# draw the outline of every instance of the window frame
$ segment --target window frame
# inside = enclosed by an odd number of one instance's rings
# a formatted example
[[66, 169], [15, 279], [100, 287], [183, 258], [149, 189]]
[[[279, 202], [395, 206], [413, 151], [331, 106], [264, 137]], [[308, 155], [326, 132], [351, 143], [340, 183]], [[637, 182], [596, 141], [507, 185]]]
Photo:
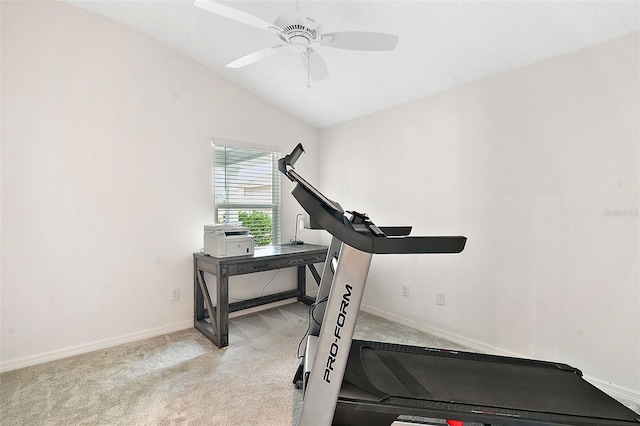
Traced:
[[[281, 155], [279, 151], [271, 147], [249, 145], [232, 141], [212, 139], [213, 155], [213, 165], [212, 188], [214, 203], [214, 215], [216, 223], [221, 223], [219, 215], [221, 210], [232, 210], [238, 213], [242, 211], [267, 211], [271, 213], [272, 226], [271, 229], [271, 242], [263, 246], [276, 245], [280, 245], [282, 241], [282, 192], [281, 175], [277, 166], [277, 162]], [[233, 150], [256, 153], [249, 156], [264, 155], [270, 155], [271, 171], [271, 203], [249, 202], [229, 202], [226, 196], [227, 202], [217, 202], [218, 198], [216, 192], [218, 177], [216, 169], [218, 150], [220, 147]], [[225, 157], [223, 163], [225, 164], [225, 187], [229, 188], [229, 175], [227, 174], [226, 167], [230, 164]], [[249, 178], [246, 178], [248, 183]]]

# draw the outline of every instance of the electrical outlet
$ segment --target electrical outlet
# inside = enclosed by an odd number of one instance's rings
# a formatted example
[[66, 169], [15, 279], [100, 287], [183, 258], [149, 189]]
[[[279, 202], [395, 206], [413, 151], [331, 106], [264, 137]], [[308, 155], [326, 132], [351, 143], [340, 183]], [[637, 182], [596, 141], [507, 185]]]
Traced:
[[180, 290], [179, 288], [175, 288], [171, 290], [171, 301], [178, 301], [180, 298]]
[[411, 296], [410, 295], [410, 288], [409, 284], [402, 284], [402, 296], [407, 297]]
[[438, 292], [437, 295], [437, 305], [445, 306], [445, 293], [441, 292]]

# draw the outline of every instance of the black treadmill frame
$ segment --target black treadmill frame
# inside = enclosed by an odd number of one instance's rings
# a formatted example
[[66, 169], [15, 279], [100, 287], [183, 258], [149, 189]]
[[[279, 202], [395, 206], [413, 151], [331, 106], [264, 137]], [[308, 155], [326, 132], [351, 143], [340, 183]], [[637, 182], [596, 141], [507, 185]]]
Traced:
[[[464, 352], [353, 340], [352, 331], [344, 337], [350, 341], [349, 362], [345, 362], [339, 377], [341, 385], [339, 392], [327, 397], [319, 386], [314, 385], [312, 395], [321, 402], [305, 400], [300, 425], [321, 425], [313, 415], [325, 418], [323, 411], [336, 409], [331, 424], [342, 425], [388, 425], [396, 421], [399, 416], [433, 417], [494, 424], [505, 426], [555, 425], [590, 426], [628, 426], [640, 424], [640, 416], [583, 379], [581, 371], [564, 364]], [[472, 402], [405, 397], [400, 398], [389, 395], [379, 395], [375, 398], [354, 396], [353, 389], [346, 386], [353, 371], [354, 358], [362, 345], [392, 347], [401, 351], [414, 350], [424, 351], [422, 355], [454, 358], [463, 356], [481, 358], [486, 362], [518, 364], [524, 366], [542, 366], [556, 369], [559, 373], [576, 375], [580, 379], [579, 386], [595, 395], [597, 401], [585, 402], [605, 405], [620, 416], [616, 419], [597, 416], [583, 416], [577, 413], [547, 412], [528, 410], [524, 407], [505, 407], [488, 404], [479, 405]], [[294, 171], [293, 165], [305, 150], [299, 143], [290, 154], [279, 160], [279, 170], [296, 184], [291, 192], [316, 223], [329, 232], [341, 243], [340, 255], [357, 264], [355, 274], [358, 293], [356, 311], [360, 309], [360, 298], [363, 291], [371, 255], [375, 253], [460, 253], [466, 244], [466, 237], [409, 237], [409, 227], [379, 228], [365, 215], [353, 211], [348, 219], [340, 205], [326, 197]], [[332, 332], [321, 327], [318, 348], [323, 346], [325, 350]], [[310, 374], [311, 378], [320, 376], [325, 368], [322, 362], [314, 362]], [[333, 299], [330, 292], [326, 306], [340, 304], [340, 294]], [[337, 271], [330, 286], [344, 288], [345, 280], [337, 281]], [[333, 250], [329, 250], [325, 267], [333, 258]], [[305, 407], [309, 404], [321, 405], [312, 407], [305, 417]], [[316, 360], [327, 358], [324, 352]], [[351, 266], [343, 264], [342, 271]], [[336, 317], [334, 308], [330, 318]], [[341, 267], [339, 260], [336, 270]]]

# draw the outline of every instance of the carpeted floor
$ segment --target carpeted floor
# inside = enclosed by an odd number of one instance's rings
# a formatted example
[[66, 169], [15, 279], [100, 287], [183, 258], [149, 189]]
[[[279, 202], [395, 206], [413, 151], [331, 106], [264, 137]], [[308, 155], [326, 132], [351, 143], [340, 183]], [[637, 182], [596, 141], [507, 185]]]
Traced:
[[[235, 318], [230, 321], [230, 346], [220, 350], [193, 328], [146, 340], [0, 374], [0, 425], [289, 425], [297, 423], [302, 403], [302, 394], [291, 383], [298, 364], [297, 350], [308, 324], [308, 306], [296, 303], [265, 311]], [[369, 314], [360, 313], [356, 330], [357, 337], [439, 347], [460, 348], [453, 344]]]

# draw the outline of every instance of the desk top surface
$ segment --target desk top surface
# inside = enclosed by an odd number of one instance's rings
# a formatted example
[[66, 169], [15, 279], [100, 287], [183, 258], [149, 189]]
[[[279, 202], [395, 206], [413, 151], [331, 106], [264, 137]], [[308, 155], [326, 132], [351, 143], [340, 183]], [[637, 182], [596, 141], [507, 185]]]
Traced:
[[194, 253], [194, 256], [206, 259], [214, 260], [219, 262], [232, 263], [244, 262], [249, 261], [272, 257], [283, 257], [309, 254], [313, 252], [326, 253], [329, 247], [325, 246], [312, 244], [293, 245], [289, 244], [282, 245], [258, 247], [254, 248], [254, 254], [249, 256], [240, 256], [224, 257], [218, 258], [200, 253]]
[[258, 247], [254, 248], [254, 257], [258, 257], [267, 256], [300, 253], [315, 251], [326, 251], [329, 247], [325, 246], [310, 244], [304, 244], [298, 245], [284, 244], [286, 245], [281, 245]]

